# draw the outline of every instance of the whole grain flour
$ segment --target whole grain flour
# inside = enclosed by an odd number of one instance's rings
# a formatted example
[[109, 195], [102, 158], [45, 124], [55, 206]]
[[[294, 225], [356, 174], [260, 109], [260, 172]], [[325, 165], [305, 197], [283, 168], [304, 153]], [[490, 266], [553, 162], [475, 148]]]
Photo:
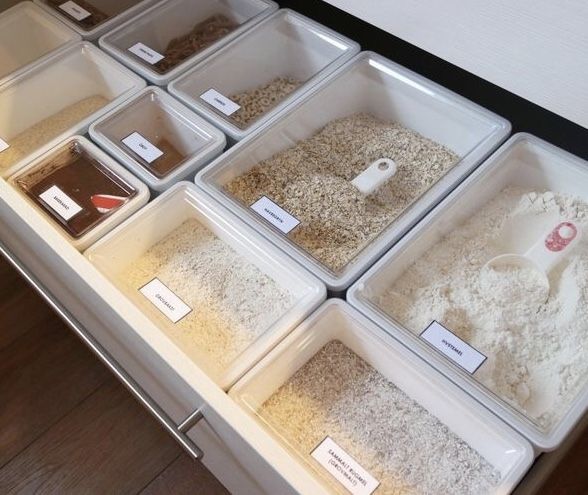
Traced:
[[334, 339], [321, 349], [261, 406], [257, 413], [264, 419], [313, 465], [317, 472], [325, 475], [336, 488], [339, 484], [309, 455], [328, 435], [381, 483], [374, 493], [378, 495], [436, 495], [440, 494], [483, 495], [491, 492], [500, 480], [500, 474], [478, 452], [457, 436], [445, 425], [342, 343]]
[[385, 290], [371, 297], [377, 305], [412, 332], [419, 334], [435, 319], [486, 356], [487, 360], [474, 375], [477, 380], [545, 429], [550, 429], [568, 409], [570, 404], [585, 384], [588, 373], [588, 253], [586, 237], [549, 274], [550, 289], [546, 289], [538, 275], [527, 269], [508, 268], [485, 274], [484, 264], [495, 256], [508, 253], [523, 254], [538, 239], [562, 220], [572, 220], [585, 232], [588, 228], [588, 203], [569, 195], [511, 187], [502, 191], [475, 214], [428, 250]]
[[[119, 277], [124, 286], [139, 300], [151, 316], [161, 323], [160, 327], [171, 337], [186, 354], [195, 360], [200, 360], [203, 356], [221, 370], [225, 368], [258, 337], [264, 332], [294, 304], [294, 296], [285, 288], [279, 285], [226, 243], [193, 218], [186, 221], [128, 266]], [[190, 313], [175, 324], [168, 320], [154, 307], [138, 293], [139, 289], [156, 277], [193, 309]]]

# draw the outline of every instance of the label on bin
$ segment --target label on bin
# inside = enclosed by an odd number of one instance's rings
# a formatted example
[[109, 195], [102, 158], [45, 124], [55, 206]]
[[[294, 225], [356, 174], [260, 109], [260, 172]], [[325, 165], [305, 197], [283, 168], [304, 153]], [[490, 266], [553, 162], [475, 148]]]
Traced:
[[483, 364], [487, 357], [462, 340], [435, 320], [419, 335], [424, 339], [465, 370], [472, 374]]
[[10, 145], [6, 142], [0, 138], [0, 152], [2, 152], [9, 148]]
[[212, 88], [200, 95], [200, 98], [219, 110], [224, 114], [228, 116], [232, 115], [234, 113], [242, 107]]
[[372, 476], [351, 456], [340, 447], [331, 437], [327, 436], [310, 454], [316, 460], [340, 483], [353, 495], [371, 495], [381, 483]]
[[284, 233], [287, 234], [300, 224], [300, 221], [265, 196], [263, 196], [250, 206], [252, 209], [279, 229]]
[[84, 20], [92, 15], [90, 12], [84, 9], [72, 1], [68, 1], [58, 6], [60, 9], [78, 21]]
[[79, 205], [59, 188], [58, 186], [54, 185], [39, 195], [39, 198], [53, 210], [57, 214], [66, 221], [68, 221], [84, 209]]
[[163, 55], [153, 50], [147, 46], [140, 42], [139, 42], [132, 46], [127, 50], [151, 64], [155, 64], [165, 58]]
[[151, 303], [169, 319], [174, 323], [178, 322], [193, 310], [179, 298], [179, 297], [157, 278], [155, 278], [139, 289], [139, 290]]
[[142, 158], [149, 164], [164, 154], [161, 150], [154, 145], [138, 132], [134, 132], [120, 141], [123, 142], [122, 143]]

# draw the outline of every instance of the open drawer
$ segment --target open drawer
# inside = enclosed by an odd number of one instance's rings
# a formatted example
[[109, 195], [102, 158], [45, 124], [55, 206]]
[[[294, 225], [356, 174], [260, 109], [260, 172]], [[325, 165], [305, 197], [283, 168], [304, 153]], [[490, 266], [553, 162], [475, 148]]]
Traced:
[[201, 453], [191, 436], [198, 440], [198, 435], [185, 434], [199, 417], [215, 432], [218, 441], [228, 446], [251, 477], [263, 484], [263, 491], [282, 494], [309, 493], [320, 495], [327, 492], [305, 469], [292, 463], [289, 457], [280, 455], [282, 449], [264, 430], [233, 402], [223, 390], [198, 366], [159, 333], [156, 326], [136, 308], [127, 307], [105, 277], [80, 253], [68, 243], [15, 191], [4, 180], [0, 180], [0, 246], [16, 258], [23, 272], [68, 323], [82, 335], [83, 340], [93, 348], [123, 382], [192, 456], [199, 457]]

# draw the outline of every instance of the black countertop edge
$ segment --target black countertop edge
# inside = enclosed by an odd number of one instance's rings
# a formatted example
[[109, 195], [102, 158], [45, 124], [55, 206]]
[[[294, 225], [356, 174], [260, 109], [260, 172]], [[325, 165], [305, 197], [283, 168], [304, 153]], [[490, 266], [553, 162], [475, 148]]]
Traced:
[[279, 6], [295, 10], [340, 33], [360, 43], [362, 49], [376, 52], [422, 75], [508, 119], [512, 125], [512, 132], [529, 132], [587, 160], [588, 160], [588, 129], [572, 122], [544, 108], [510, 92], [376, 27], [349, 14], [321, 0], [304, 2], [289, 0], [281, 0]]

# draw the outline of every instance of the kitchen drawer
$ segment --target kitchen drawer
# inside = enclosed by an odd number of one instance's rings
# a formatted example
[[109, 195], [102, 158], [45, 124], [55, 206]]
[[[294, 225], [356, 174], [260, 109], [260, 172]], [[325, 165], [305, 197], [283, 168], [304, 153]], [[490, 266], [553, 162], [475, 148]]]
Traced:
[[[258, 424], [236, 405], [220, 387], [193, 362], [160, 333], [155, 325], [137, 309], [126, 304], [107, 279], [80, 253], [59, 235], [38, 212], [4, 181], [0, 179], [0, 241], [36, 279], [43, 291], [65, 308], [61, 316], [74, 321], [88, 333], [91, 340], [110, 355], [116, 369], [128, 375], [149, 400], [141, 402], [164, 423], [168, 431], [187, 448], [191, 448], [191, 438], [197, 441], [200, 436], [196, 433], [185, 436], [179, 425], [199, 408], [206, 423], [215, 433], [212, 440], [222, 441], [237, 463], [260, 482], [268, 493], [307, 493], [319, 495], [327, 492], [304, 468], [292, 462], [290, 457], [281, 455], [282, 449]], [[209, 447], [212, 465], [221, 465], [215, 459], [214, 447]], [[256, 486], [251, 479], [244, 487]], [[215, 444], [211, 439], [204, 439], [205, 444]], [[192, 448], [192, 455], [198, 455], [198, 448]]]

